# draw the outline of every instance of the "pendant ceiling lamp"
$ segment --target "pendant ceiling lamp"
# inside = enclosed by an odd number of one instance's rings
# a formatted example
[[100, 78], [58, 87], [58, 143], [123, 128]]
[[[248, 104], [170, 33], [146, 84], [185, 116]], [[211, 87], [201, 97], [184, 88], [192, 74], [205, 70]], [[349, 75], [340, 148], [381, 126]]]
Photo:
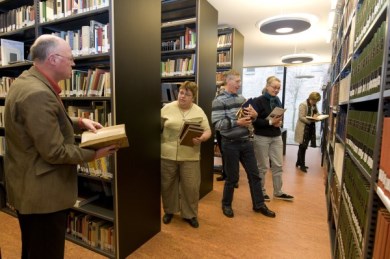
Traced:
[[309, 29], [316, 20], [319, 20], [315, 16], [307, 14], [290, 14], [288, 15], [280, 15], [271, 17], [256, 23], [256, 27], [263, 33], [271, 35], [286, 35], [293, 34], [305, 31]]

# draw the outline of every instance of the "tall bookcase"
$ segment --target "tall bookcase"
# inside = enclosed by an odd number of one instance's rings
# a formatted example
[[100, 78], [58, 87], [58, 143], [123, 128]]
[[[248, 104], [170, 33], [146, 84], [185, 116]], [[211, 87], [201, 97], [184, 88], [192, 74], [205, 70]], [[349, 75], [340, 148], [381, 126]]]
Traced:
[[[35, 18], [32, 24], [4, 32], [0, 32], [0, 37], [24, 42], [26, 55], [33, 41], [41, 34], [64, 31], [65, 32], [78, 30], [83, 26], [90, 25], [92, 20], [109, 25], [108, 41], [110, 46], [107, 52], [92, 54], [85, 54], [75, 57], [75, 69], [85, 70], [90, 69], [102, 69], [110, 71], [110, 95], [103, 97], [95, 96], [63, 97], [64, 106], [89, 106], [93, 103], [104, 103], [106, 108], [111, 113], [110, 124], [125, 124], [130, 147], [119, 150], [115, 156], [110, 159], [112, 178], [104, 179], [91, 175], [79, 174], [79, 182], [86, 183], [93, 182], [93, 186], [99, 185], [103, 190], [99, 200], [78, 208], [72, 208], [74, 215], [85, 215], [97, 220], [103, 220], [112, 226], [114, 243], [107, 248], [94, 247], [71, 235], [66, 236], [72, 241], [111, 258], [124, 258], [161, 230], [160, 207], [160, 109], [159, 101], [160, 69], [159, 64], [161, 56], [160, 46], [161, 34], [161, 0], [100, 0], [101, 5], [82, 10], [73, 9], [67, 14], [44, 21], [39, 19], [44, 6], [53, 6], [56, 14], [56, 0], [41, 4], [39, 0], [5, 0], [0, 2], [0, 12], [11, 13], [14, 9], [27, 5], [32, 5], [35, 12]], [[16, 77], [24, 70], [31, 66], [31, 62], [24, 62], [0, 67], [0, 75]], [[10, 211], [5, 205], [6, 195], [3, 167], [0, 166], [0, 210]], [[6, 95], [0, 98], [0, 106], [4, 105]], [[4, 136], [4, 128], [0, 128], [0, 134]]]
[[[384, 195], [384, 186], [379, 177], [384, 159], [380, 160], [381, 154], [389, 149], [382, 144], [382, 132], [386, 131], [382, 123], [390, 117], [389, 110], [390, 91], [389, 84], [389, 35], [388, 31], [390, 18], [389, 2], [384, 0], [369, 1], [365, 0], [338, 0], [338, 15], [336, 16], [331, 69], [331, 82], [324, 93], [325, 101], [330, 107], [329, 113], [330, 117], [326, 125], [326, 135], [325, 163], [328, 169], [327, 194], [328, 216], [331, 238], [332, 249], [334, 258], [371, 258], [383, 245], [379, 239], [379, 235], [389, 235], [389, 230], [383, 233], [383, 228], [377, 226], [378, 209], [382, 207], [389, 212], [390, 206], [389, 196]], [[386, 178], [386, 172], [382, 172], [382, 177]]]
[[[165, 83], [176, 84], [187, 80], [196, 82], [198, 86], [198, 93], [197, 104], [203, 109], [211, 124], [211, 106], [215, 93], [214, 87], [215, 83], [216, 63], [215, 59], [217, 36], [217, 22], [218, 14], [215, 8], [205, 0], [167, 0], [162, 1], [161, 32], [162, 30], [161, 39], [162, 43], [181, 41], [184, 47], [179, 47], [163, 49], [161, 55], [161, 64], [174, 60], [175, 67], [182, 63], [184, 59], [191, 60], [192, 67], [183, 70], [181, 65], [177, 69], [172, 69], [170, 73], [163, 74], [164, 69], [162, 65], [162, 73], [161, 77], [162, 85]], [[201, 145], [201, 178], [200, 197], [204, 196], [213, 189], [213, 145], [212, 141], [207, 141]]]
[[235, 28], [227, 27], [219, 27], [218, 30], [217, 56], [217, 69], [216, 84], [218, 88], [223, 83], [222, 78], [222, 73], [232, 69], [238, 71], [241, 75], [243, 71], [244, 40], [244, 36]]

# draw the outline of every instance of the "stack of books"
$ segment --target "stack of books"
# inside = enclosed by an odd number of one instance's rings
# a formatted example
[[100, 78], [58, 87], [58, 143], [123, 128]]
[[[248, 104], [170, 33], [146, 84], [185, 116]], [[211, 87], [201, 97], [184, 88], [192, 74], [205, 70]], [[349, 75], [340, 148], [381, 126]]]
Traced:
[[194, 138], [200, 137], [203, 133], [203, 129], [201, 128], [200, 123], [186, 122], [185, 121], [180, 134], [180, 145], [193, 146], [194, 146], [193, 139]]

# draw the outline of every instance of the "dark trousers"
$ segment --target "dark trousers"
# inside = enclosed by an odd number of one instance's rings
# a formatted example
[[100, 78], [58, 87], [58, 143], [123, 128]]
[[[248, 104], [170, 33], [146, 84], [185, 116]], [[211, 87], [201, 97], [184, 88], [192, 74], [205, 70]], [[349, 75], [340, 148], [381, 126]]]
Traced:
[[22, 214], [18, 213], [18, 218], [21, 231], [22, 241], [22, 259], [64, 259], [64, 253], [65, 239], [66, 223], [68, 210], [64, 210], [62, 211], [45, 214]]
[[222, 151], [222, 137], [219, 131], [216, 131], [216, 136], [217, 144], [221, 154], [222, 166], [221, 178], [222, 177], [224, 180], [226, 177], [226, 176], [224, 168], [223, 149]]
[[224, 169], [227, 177], [225, 180], [222, 203], [223, 206], [231, 207], [233, 199], [234, 187], [238, 182], [239, 178], [239, 163], [241, 163], [245, 170], [248, 179], [252, 201], [253, 209], [257, 209], [263, 205], [264, 205], [264, 199], [261, 187], [261, 181], [254, 152], [253, 142], [248, 140], [241, 140], [233, 141], [222, 138], [222, 146], [224, 162]]

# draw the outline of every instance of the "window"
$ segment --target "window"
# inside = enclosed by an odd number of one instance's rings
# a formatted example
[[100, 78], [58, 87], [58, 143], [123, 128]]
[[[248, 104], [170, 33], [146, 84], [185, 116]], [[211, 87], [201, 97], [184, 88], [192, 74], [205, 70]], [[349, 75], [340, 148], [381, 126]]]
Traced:
[[[328, 81], [328, 73], [329, 64], [317, 64], [313, 65], [300, 65], [284, 67], [283, 66], [263, 67], [254, 67], [244, 68], [243, 75], [242, 93], [245, 98], [258, 97], [266, 84], [266, 79], [270, 76], [276, 76], [281, 80], [282, 88], [278, 95], [283, 105], [287, 110], [284, 117], [284, 128], [287, 128], [287, 144], [298, 144], [294, 142], [295, 127], [298, 117], [299, 104], [307, 99], [310, 93], [314, 91], [318, 92], [322, 95], [322, 88]], [[318, 122], [316, 128], [317, 146], [320, 146], [320, 122]], [[322, 100], [316, 104], [321, 114], [322, 111]], [[286, 82], [283, 86], [283, 80], [286, 76]]]

